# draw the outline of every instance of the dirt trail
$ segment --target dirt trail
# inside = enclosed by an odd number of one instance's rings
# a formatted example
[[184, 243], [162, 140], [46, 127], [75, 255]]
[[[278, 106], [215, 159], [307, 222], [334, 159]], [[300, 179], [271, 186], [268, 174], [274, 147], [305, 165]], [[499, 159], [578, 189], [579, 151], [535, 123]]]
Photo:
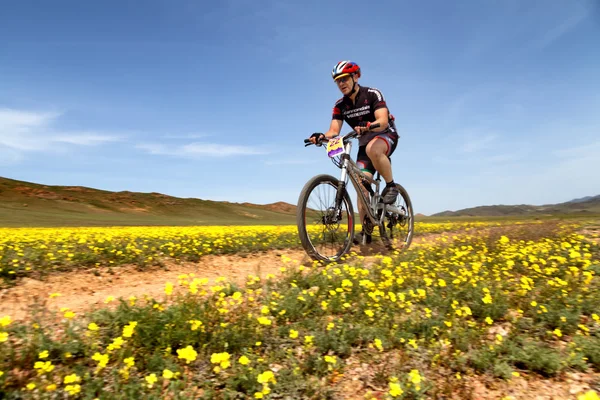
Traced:
[[[112, 296], [116, 299], [134, 296], [139, 299], [146, 295], [162, 299], [166, 282], [171, 282], [176, 286], [180, 275], [193, 273], [195, 277], [208, 279], [211, 284], [219, 277], [223, 277], [242, 286], [250, 274], [264, 278], [269, 274], [279, 275], [281, 267], [291, 263], [296, 265], [312, 263], [310, 259], [302, 249], [285, 249], [242, 255], [211, 255], [202, 257], [198, 262], [188, 262], [176, 263], [172, 261], [164, 262], [165, 267], [156, 267], [140, 270], [134, 265], [119, 266], [111, 269], [101, 268], [90, 270], [54, 273], [42, 280], [23, 278], [17, 286], [0, 290], [0, 316], [9, 315], [14, 320], [24, 320], [30, 315], [33, 304], [44, 305], [51, 310], [66, 308], [78, 313], [94, 308], [104, 307], [107, 296]], [[366, 257], [366, 262], [371, 262], [382, 249], [374, 244], [361, 250], [355, 247], [353, 250]], [[414, 246], [437, 235], [415, 239]], [[54, 293], [60, 293], [57, 297], [49, 298]], [[293, 261], [284, 262], [285, 257]]]
[[[299, 250], [278, 250], [244, 256], [234, 255], [214, 255], [202, 257], [199, 262], [188, 262], [176, 263], [168, 260], [163, 267], [154, 267], [142, 270], [133, 265], [120, 266], [111, 269], [100, 268], [93, 270], [54, 273], [42, 281], [28, 278], [24, 278], [17, 286], [0, 291], [0, 315], [10, 315], [14, 321], [26, 318], [32, 304], [47, 302], [48, 309], [58, 309], [66, 307], [76, 312], [81, 312], [92, 307], [105, 305], [104, 301], [109, 295], [117, 299], [121, 297], [126, 299], [133, 295], [141, 299], [145, 294], [157, 298], [164, 296], [165, 283], [170, 281], [176, 286], [180, 275], [193, 273], [195, 277], [208, 279], [213, 283], [217, 277], [223, 277], [242, 285], [248, 275], [256, 275], [264, 279], [267, 274], [278, 274], [283, 264], [282, 255], [303, 263], [306, 256], [304, 252]], [[60, 293], [59, 297], [49, 298], [52, 293]]]

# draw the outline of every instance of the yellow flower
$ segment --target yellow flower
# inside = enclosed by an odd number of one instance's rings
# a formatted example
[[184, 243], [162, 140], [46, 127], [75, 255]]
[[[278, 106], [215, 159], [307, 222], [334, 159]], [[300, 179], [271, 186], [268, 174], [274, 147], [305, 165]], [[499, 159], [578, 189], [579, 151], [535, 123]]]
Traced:
[[105, 304], [107, 304], [115, 300], [116, 299], [112, 296], [108, 296], [104, 301]]
[[243, 354], [238, 360], [239, 363], [243, 365], [248, 365], [250, 362], [250, 360], [244, 355]]
[[165, 369], [164, 368], [162, 377], [168, 380], [173, 378], [174, 374], [173, 372], [168, 369]]
[[337, 358], [334, 356], [325, 355], [324, 357], [324, 361], [327, 363], [329, 363], [335, 365], [337, 362]]
[[272, 371], [268, 370], [258, 375], [257, 379], [258, 383], [266, 384], [270, 382], [275, 384], [276, 380]]
[[289, 337], [293, 339], [298, 338], [298, 336], [299, 332], [297, 330], [291, 329], [289, 335]]
[[521, 376], [520, 375], [520, 373], [515, 371], [513, 371], [512, 374], [512, 376], [517, 377]]
[[376, 338], [374, 341], [374, 344], [377, 349], [381, 352], [383, 351], [382, 341], [380, 339]]
[[313, 341], [314, 336], [305, 336], [305, 343], [307, 344], [311, 344]]
[[93, 322], [88, 325], [88, 330], [93, 331], [97, 331], [99, 330], [99, 326], [95, 323]]
[[373, 311], [369, 309], [370, 310], [365, 310], [364, 312], [367, 316], [372, 317], [374, 316], [374, 312]]
[[486, 316], [485, 322], [490, 325], [494, 324], [493, 323], [493, 320], [488, 316], [487, 318]]
[[1, 327], [5, 327], [9, 325], [12, 321], [10, 316], [6, 315], [1, 318], [0, 319], [0, 325]]
[[265, 317], [260, 317], [256, 319], [258, 320], [258, 322], [262, 325], [271, 325], [272, 323], [272, 322], [269, 318]]
[[171, 295], [173, 291], [173, 284], [171, 282], [167, 282], [165, 285], [165, 287], [164, 291], [167, 296]]
[[145, 377], [145, 379], [148, 384], [147, 386], [150, 388], [152, 388], [155, 382], [156, 383], [158, 380], [157, 375], [153, 373], [148, 376]]
[[211, 363], [216, 364], [220, 364], [220, 368], [225, 369], [229, 367], [230, 365], [230, 354], [226, 352], [222, 352], [224, 353], [213, 353], [211, 356]]
[[198, 320], [190, 320], [187, 322], [191, 324], [191, 330], [194, 331], [199, 329], [202, 324], [202, 322]]
[[114, 339], [113, 338], [113, 342], [107, 347], [108, 352], [116, 349], [120, 349], [125, 342], [124, 341], [122, 337], [118, 337]]
[[44, 359], [48, 357], [49, 356], [49, 352], [47, 350], [43, 350], [45, 351], [40, 352], [38, 356], [40, 359]]
[[560, 329], [556, 328], [553, 332], [557, 337], [562, 337], [562, 333]]
[[254, 395], [255, 398], [258, 399], [262, 399], [264, 396], [262, 392], [256, 392]]
[[42, 374], [45, 372], [50, 372], [55, 369], [54, 368], [50, 361], [42, 362], [43, 361], [39, 361], [34, 364], [34, 369], [38, 369], [38, 374]]
[[57, 389], [57, 385], [55, 384], [50, 384], [46, 386], [46, 391], [50, 392], [55, 390]]
[[178, 354], [178, 358], [180, 358], [185, 359], [187, 364], [188, 364], [192, 361], [194, 361], [197, 357], [197, 353], [193, 348], [193, 347], [189, 345], [185, 348], [176, 350]]
[[401, 387], [399, 383], [395, 382], [390, 382], [389, 385], [389, 395], [393, 397], [397, 397], [401, 396], [404, 392]]
[[9, 336], [7, 332], [0, 332], [0, 343], [5, 342], [8, 340], [8, 336]]
[[123, 337], [132, 337], [134, 330], [138, 323], [135, 321], [130, 321], [128, 325], [126, 325], [123, 329]]
[[74, 318], [77, 315], [72, 311], [69, 310], [65, 312], [64, 315], [65, 318], [70, 319]]
[[81, 378], [76, 374], [72, 374], [64, 377], [63, 383], [66, 384], [77, 383], [81, 381]]
[[34, 390], [36, 386], [35, 383], [30, 383], [26, 385], [26, 388], [31, 391]]
[[135, 363], [134, 358], [135, 357], [127, 357], [129, 358], [125, 358], [123, 361], [127, 366], [129, 368], [133, 367]]
[[98, 362], [97, 370], [98, 369], [99, 370], [106, 367], [107, 364], [109, 360], [109, 358], [108, 354], [101, 354], [97, 352], [92, 356], [92, 359]]
[[415, 386], [416, 391], [420, 390], [420, 384], [422, 380], [422, 378], [418, 370], [414, 369], [410, 371], [409, 376], [410, 382], [412, 382]]
[[589, 390], [589, 391], [583, 394], [578, 395], [577, 400], [600, 400], [600, 396], [598, 396], [597, 392], [593, 390]]

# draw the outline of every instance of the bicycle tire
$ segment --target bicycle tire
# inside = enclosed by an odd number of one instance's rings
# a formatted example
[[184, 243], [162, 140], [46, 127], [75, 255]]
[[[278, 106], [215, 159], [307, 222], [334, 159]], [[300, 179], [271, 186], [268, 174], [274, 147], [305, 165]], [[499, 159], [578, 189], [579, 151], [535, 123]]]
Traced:
[[[407, 250], [412, 242], [414, 231], [414, 214], [411, 200], [409, 195], [406, 189], [396, 182], [396, 186], [399, 192], [399, 197], [402, 198], [405, 204], [405, 205], [401, 207], [406, 209], [407, 214], [402, 221], [406, 227], [407, 232], [405, 236], [402, 240], [402, 250]], [[387, 234], [386, 229], [386, 225], [384, 221], [384, 224], [379, 226], [380, 235], [385, 244], [388, 249], [394, 249], [393, 244]]]
[[[346, 206], [347, 230], [344, 241], [333, 255], [323, 254], [323, 250], [319, 250], [316, 245], [310, 237], [309, 230], [307, 224], [307, 208], [309, 199], [312, 192], [322, 184], [331, 186], [337, 191], [339, 180], [331, 175], [322, 174], [311, 178], [304, 186], [299, 196], [297, 207], [296, 221], [300, 240], [305, 251], [313, 260], [327, 262], [335, 262], [339, 261], [341, 257], [348, 253], [352, 245], [352, 241], [354, 236], [354, 212], [352, 203], [347, 189], [345, 189], [342, 198], [342, 204]], [[323, 226], [325, 226], [325, 215], [315, 215], [323, 218]], [[322, 236], [326, 236], [325, 229]], [[330, 205], [327, 206], [329, 211]]]

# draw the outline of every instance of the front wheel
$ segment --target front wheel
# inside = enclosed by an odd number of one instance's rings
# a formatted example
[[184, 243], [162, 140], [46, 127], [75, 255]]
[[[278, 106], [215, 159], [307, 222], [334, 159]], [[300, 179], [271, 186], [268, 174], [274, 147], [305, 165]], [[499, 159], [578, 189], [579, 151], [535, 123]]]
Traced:
[[412, 241], [414, 230], [414, 217], [412, 204], [408, 193], [400, 184], [396, 184], [399, 194], [395, 204], [385, 207], [386, 216], [384, 225], [380, 226], [380, 234], [386, 243], [387, 248], [395, 248], [399, 250], [404, 250], [408, 249]]
[[350, 250], [354, 234], [354, 210], [348, 193], [344, 186], [339, 207], [336, 207], [336, 198], [340, 181], [334, 177], [329, 175], [317, 175], [306, 183], [299, 196], [297, 214], [297, 224], [299, 235], [303, 248], [312, 259], [320, 261], [336, 262]]

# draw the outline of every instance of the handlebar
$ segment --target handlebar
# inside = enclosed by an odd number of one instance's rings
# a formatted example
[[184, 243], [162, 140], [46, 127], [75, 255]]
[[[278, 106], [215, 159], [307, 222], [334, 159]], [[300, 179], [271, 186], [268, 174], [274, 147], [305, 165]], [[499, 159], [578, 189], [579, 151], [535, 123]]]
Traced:
[[[343, 136], [343, 141], [344, 143], [348, 140], [358, 137], [358, 133], [356, 131], [352, 130]], [[364, 132], [370, 132], [374, 129], [380, 127], [380, 123], [375, 123], [370, 125], [368, 130]], [[321, 146], [324, 142], [328, 142], [330, 140], [326, 138], [324, 138], [319, 141], [315, 144]], [[304, 139], [305, 147], [312, 145], [314, 144], [310, 142], [310, 139]]]

